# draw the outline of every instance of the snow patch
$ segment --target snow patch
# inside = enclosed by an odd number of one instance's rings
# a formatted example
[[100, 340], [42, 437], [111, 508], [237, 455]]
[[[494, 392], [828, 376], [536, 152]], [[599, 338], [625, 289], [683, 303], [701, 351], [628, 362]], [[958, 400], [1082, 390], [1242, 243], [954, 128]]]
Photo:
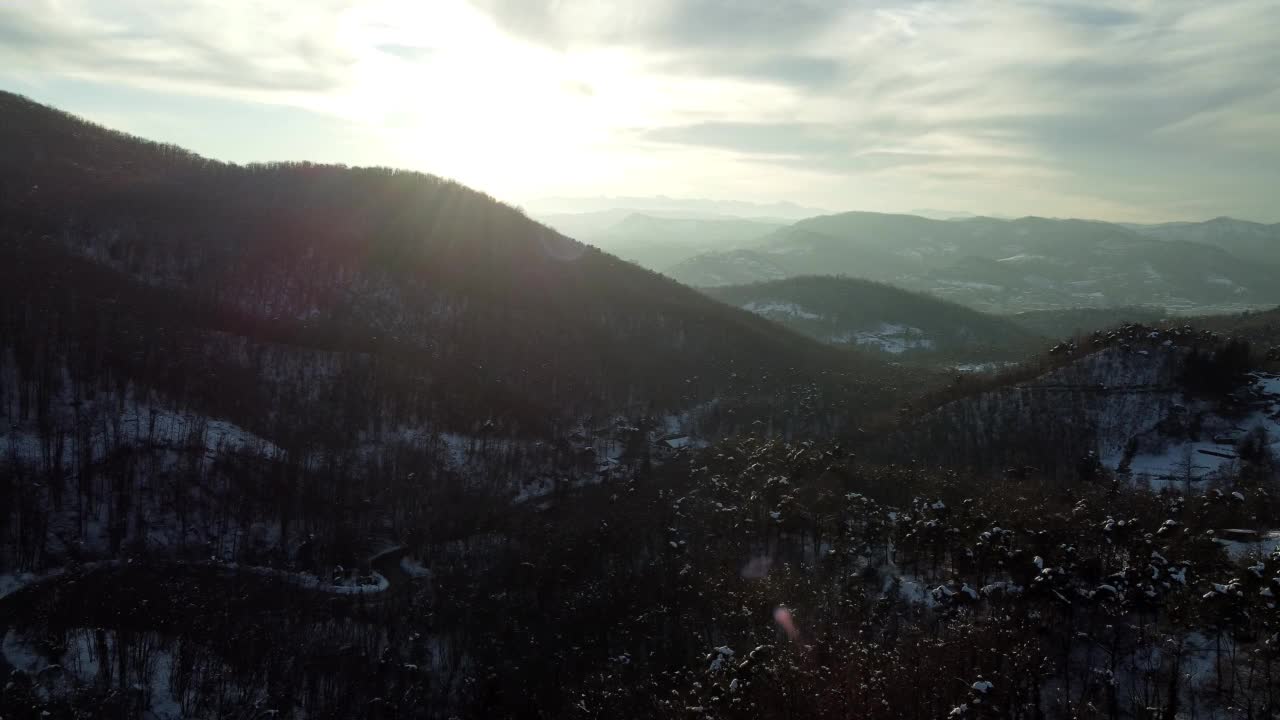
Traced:
[[28, 573], [8, 573], [0, 574], [0, 599], [15, 592], [30, 584], [39, 577], [35, 574], [27, 572]]
[[828, 342], [846, 344], [852, 343], [861, 346], [872, 346], [883, 352], [898, 354], [914, 349], [930, 350], [934, 348], [934, 341], [926, 337], [923, 331], [918, 328], [894, 323], [882, 323], [872, 330], [853, 331], [829, 337]]
[[741, 306], [745, 310], [766, 317], [787, 317], [814, 320], [819, 319], [823, 316], [808, 311], [798, 304], [776, 301], [753, 301]]
[[1280, 529], [1258, 534], [1255, 540], [1231, 540], [1218, 537], [1215, 541], [1224, 547], [1229, 557], [1234, 561], [1254, 557], [1266, 557], [1280, 549]]
[[429, 569], [422, 565], [416, 560], [406, 555], [401, 560], [399, 565], [402, 572], [404, 572], [407, 576], [415, 578], [430, 577], [432, 573]]
[[966, 363], [958, 363], [950, 367], [957, 372], [964, 373], [993, 373], [1010, 366], [1016, 365], [1016, 362], [1004, 361], [992, 361], [988, 362]]

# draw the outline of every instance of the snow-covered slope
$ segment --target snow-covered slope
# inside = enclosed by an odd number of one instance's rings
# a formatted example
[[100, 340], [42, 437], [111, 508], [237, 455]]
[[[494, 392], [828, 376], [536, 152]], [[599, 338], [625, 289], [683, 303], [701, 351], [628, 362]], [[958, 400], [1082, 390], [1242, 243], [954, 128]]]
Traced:
[[1222, 341], [1182, 330], [1162, 331], [1132, 325], [1092, 352], [1068, 343], [1059, 346], [1057, 364], [1016, 382], [1007, 382], [945, 404], [908, 425], [901, 434], [902, 446], [925, 457], [949, 459], [991, 469], [1022, 468], [1061, 476], [1092, 475], [1097, 467], [1139, 482], [1183, 487], [1239, 467], [1237, 445], [1246, 441], [1280, 451], [1280, 379], [1273, 375], [1256, 373], [1241, 380], [1242, 385], [1232, 393], [1198, 390], [1188, 364], [1192, 358], [1218, 352]]
[[1252, 443], [1265, 448], [1274, 457], [1280, 457], [1280, 375], [1257, 372], [1237, 394], [1240, 401], [1224, 407], [1221, 403], [1185, 397], [1146, 431], [1134, 434], [1128, 446], [1106, 448], [1102, 459], [1106, 466], [1136, 481], [1157, 488], [1168, 487], [1179, 490], [1198, 489], [1204, 482], [1237, 470], [1241, 462], [1241, 444]]

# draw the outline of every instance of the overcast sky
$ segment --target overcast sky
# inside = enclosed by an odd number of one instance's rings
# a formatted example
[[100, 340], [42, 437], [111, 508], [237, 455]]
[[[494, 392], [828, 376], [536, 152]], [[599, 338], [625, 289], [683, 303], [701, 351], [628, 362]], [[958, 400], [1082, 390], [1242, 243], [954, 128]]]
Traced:
[[543, 196], [666, 195], [767, 202], [787, 201], [834, 210], [907, 211], [916, 208], [1130, 220], [1203, 219], [1221, 214], [1276, 223], [1280, 212], [1280, 0], [838, 2], [813, 0], [310, 0], [238, 1], [25, 0], [0, 4], [0, 86], [132, 133], [184, 145], [205, 155], [236, 161], [303, 159], [406, 167], [456, 178], [514, 203], [533, 205]]

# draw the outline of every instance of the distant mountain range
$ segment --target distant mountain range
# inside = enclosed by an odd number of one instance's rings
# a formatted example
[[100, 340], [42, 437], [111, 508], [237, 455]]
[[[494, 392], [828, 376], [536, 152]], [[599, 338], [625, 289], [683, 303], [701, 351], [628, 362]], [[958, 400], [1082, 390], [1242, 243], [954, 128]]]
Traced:
[[[930, 219], [943, 220], [965, 219], [983, 216], [979, 214], [971, 212], [929, 208], [918, 208], [910, 210], [909, 214]], [[988, 215], [988, 217], [995, 217], [999, 219], [1014, 219], [1010, 217], [999, 215]]]
[[1280, 261], [1280, 223], [1269, 225], [1224, 217], [1220, 217], [1204, 222], [1183, 222], [1152, 225], [1124, 225], [1144, 236], [1162, 240], [1195, 243], [1214, 246], [1245, 260], [1271, 266]]
[[693, 217], [614, 210], [591, 213], [545, 216], [542, 220], [563, 233], [624, 259], [652, 269], [666, 267], [702, 254], [752, 245], [790, 222], [782, 219], [750, 219], [726, 217]]
[[1280, 232], [1277, 227], [1224, 219], [1205, 222], [1155, 226], [1127, 226], [1095, 221], [1024, 218], [1009, 221], [991, 218], [932, 220], [916, 216], [855, 212], [811, 218], [780, 228], [752, 245], [703, 254], [673, 264], [665, 272], [682, 283], [704, 287], [764, 281], [809, 274], [841, 274], [872, 279], [950, 299], [978, 309], [1000, 312], [1153, 304], [1180, 313], [1238, 310], [1280, 304]]
[[549, 215], [588, 214], [621, 210], [631, 213], [699, 218], [777, 218], [794, 221], [818, 215], [827, 214], [828, 210], [803, 206], [790, 202], [755, 203], [742, 201], [658, 196], [619, 196], [615, 197], [558, 197], [537, 199], [527, 202], [524, 207], [535, 217], [542, 218]]

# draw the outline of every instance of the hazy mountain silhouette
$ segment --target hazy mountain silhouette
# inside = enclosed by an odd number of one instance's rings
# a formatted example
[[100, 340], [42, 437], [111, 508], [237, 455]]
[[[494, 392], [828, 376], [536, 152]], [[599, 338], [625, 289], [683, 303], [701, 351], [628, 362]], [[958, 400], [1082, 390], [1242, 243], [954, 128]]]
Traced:
[[[1204, 240], [1209, 229], [1141, 230], [1104, 222], [1027, 217], [1012, 221], [984, 218], [939, 221], [914, 216], [856, 212], [807, 219], [776, 231], [752, 248], [700, 255], [669, 268], [666, 273], [687, 284], [709, 286], [816, 273], [837, 273], [878, 280], [954, 300], [976, 308], [1006, 312], [1077, 307], [1108, 307], [1151, 304], [1185, 312], [1263, 306], [1280, 302], [1280, 287], [1271, 280], [1280, 269], [1280, 260], [1266, 238], [1269, 226], [1228, 226], [1212, 244]], [[1149, 237], [1162, 232], [1168, 239]], [[1248, 256], [1232, 253], [1251, 250]]]

